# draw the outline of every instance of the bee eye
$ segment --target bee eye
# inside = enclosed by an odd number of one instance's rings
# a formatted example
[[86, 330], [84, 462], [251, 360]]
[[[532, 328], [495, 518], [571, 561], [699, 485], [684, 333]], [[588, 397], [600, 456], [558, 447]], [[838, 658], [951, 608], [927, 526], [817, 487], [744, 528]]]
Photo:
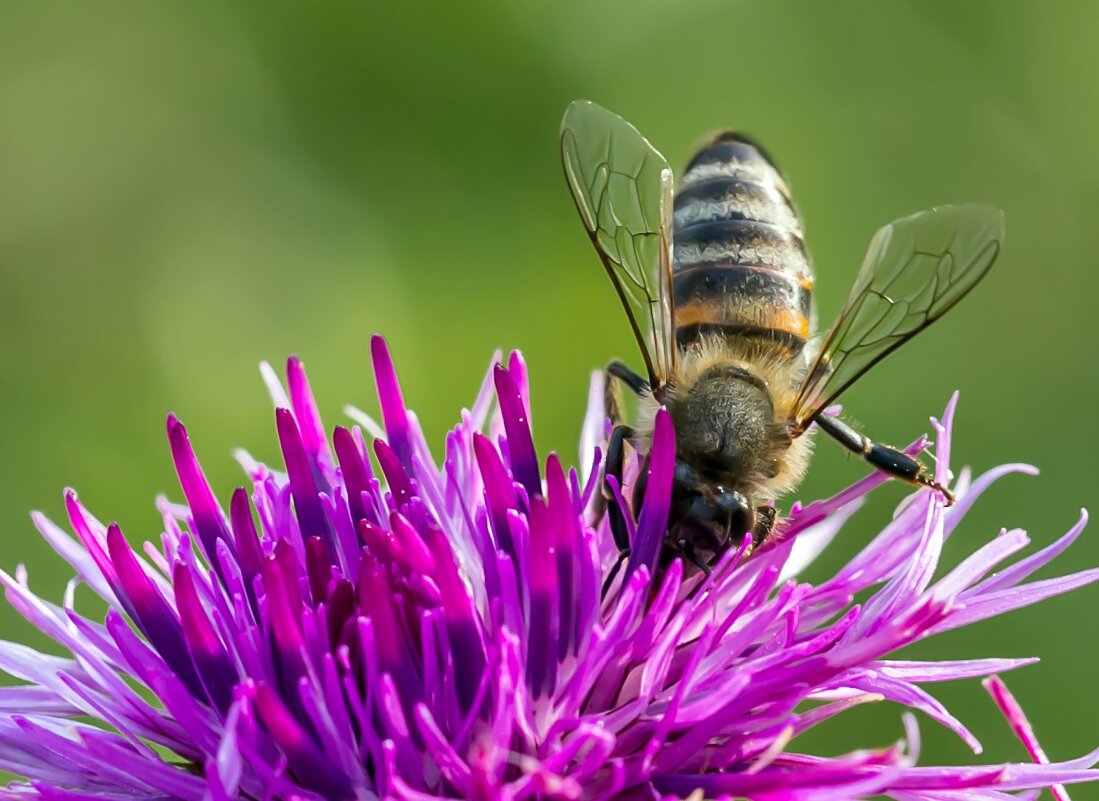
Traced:
[[689, 463], [677, 459], [675, 466], [674, 477], [675, 483], [689, 489], [693, 489], [699, 485], [701, 480], [699, 474]]
[[730, 536], [738, 537], [752, 530], [755, 525], [755, 515], [754, 508], [750, 501], [739, 492], [722, 487], [716, 487], [714, 495], [714, 503], [722, 512], [720, 520], [727, 521]]

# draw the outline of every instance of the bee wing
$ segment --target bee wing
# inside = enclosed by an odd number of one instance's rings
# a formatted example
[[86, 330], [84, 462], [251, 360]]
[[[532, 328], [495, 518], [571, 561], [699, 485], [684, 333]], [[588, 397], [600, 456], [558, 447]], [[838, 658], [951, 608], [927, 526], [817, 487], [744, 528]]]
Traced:
[[944, 206], [902, 218], [880, 229], [873, 238], [849, 298], [839, 316], [823, 340], [820, 351], [802, 383], [794, 405], [794, 423], [800, 430], [879, 361], [944, 315], [986, 275], [999, 253], [1004, 233], [1003, 211], [995, 208], [976, 206]]
[[671, 290], [671, 219], [673, 204], [672, 172], [663, 156], [628, 121], [590, 101], [574, 101], [565, 112], [561, 128], [561, 154], [566, 178], [581, 219], [618, 293], [648, 369], [650, 384], [655, 388], [664, 382], [674, 371], [676, 355], [672, 333], [673, 296]]

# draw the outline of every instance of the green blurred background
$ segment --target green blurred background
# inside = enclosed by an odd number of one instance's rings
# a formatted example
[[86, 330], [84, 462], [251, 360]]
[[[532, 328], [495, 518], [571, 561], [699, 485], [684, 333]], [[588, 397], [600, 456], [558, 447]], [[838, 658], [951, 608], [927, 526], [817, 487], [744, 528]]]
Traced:
[[[169, 409], [182, 416], [223, 500], [239, 480], [232, 447], [276, 459], [273, 415], [255, 365], [296, 353], [304, 359], [330, 426], [346, 401], [374, 410], [366, 340], [376, 330], [389, 337], [408, 398], [435, 445], [473, 396], [494, 347], [522, 348], [531, 366], [537, 443], [574, 457], [590, 370], [617, 355], [638, 361], [616, 300], [578, 222], [559, 170], [556, 126], [568, 100], [588, 96], [628, 117], [678, 166], [707, 131], [738, 127], [763, 140], [787, 173], [801, 207], [816, 264], [822, 320], [837, 312], [873, 230], [897, 216], [942, 202], [979, 201], [1007, 209], [1007, 249], [989, 280], [948, 319], [890, 360], [844, 398], [849, 413], [877, 438], [907, 443], [960, 387], [956, 461], [982, 469], [1016, 459], [1042, 466], [1040, 478], [1011, 477], [989, 493], [952, 542], [946, 557], [955, 560], [1003, 527], [1025, 526], [1039, 545], [1064, 532], [1096, 497], [1095, 341], [1099, 328], [1099, 167], [1097, 91], [1099, 22], [1093, 4], [1012, 2], [586, 2], [543, 3], [311, 4], [306, 8], [255, 3], [5, 4], [0, 9], [0, 512], [3, 568], [27, 563], [35, 589], [58, 598], [69, 573], [34, 532], [26, 513], [34, 507], [62, 519], [61, 488], [72, 484], [97, 516], [119, 520], [132, 539], [157, 538], [156, 493], [180, 497], [162, 434]], [[1042, 655], [1044, 663], [1009, 677], [1052, 756], [1066, 759], [1098, 745], [1099, 590], [1092, 588], [912, 649], [922, 657]], [[932, 688], [985, 741], [989, 759], [1024, 759], [976, 681]], [[901, 732], [896, 709], [881, 705], [821, 731], [811, 745], [826, 752], [893, 741]], [[880, 527], [903, 492], [892, 486], [855, 519], [812, 577], [821, 578]], [[824, 442], [801, 496], [832, 492], [863, 474], [864, 469]], [[924, 719], [925, 760], [972, 761], [957, 739]], [[1061, 572], [1099, 564], [1097, 538], [1088, 535], [1058, 564]], [[31, 639], [34, 633], [5, 608], [0, 635]]]

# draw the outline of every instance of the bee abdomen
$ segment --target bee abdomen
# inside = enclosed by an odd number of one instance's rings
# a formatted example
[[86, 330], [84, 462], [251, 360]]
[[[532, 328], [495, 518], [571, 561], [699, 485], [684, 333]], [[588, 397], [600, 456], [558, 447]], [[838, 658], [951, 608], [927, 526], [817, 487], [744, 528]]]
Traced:
[[685, 348], [704, 334], [721, 334], [727, 337], [754, 337], [773, 341], [796, 354], [800, 353], [809, 335], [811, 313], [812, 271], [801, 233], [801, 224], [782, 177], [761, 148], [738, 134], [726, 133], [702, 149], [689, 164], [675, 198], [674, 227], [674, 265], [675, 323], [678, 345]]

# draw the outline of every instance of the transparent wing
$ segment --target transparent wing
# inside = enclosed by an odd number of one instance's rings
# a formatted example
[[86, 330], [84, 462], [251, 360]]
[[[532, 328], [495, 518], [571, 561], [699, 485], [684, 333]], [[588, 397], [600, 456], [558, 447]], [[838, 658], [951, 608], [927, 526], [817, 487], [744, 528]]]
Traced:
[[676, 354], [672, 334], [671, 249], [672, 173], [664, 157], [628, 121], [590, 101], [574, 101], [565, 112], [561, 129], [562, 160], [567, 181], [581, 218], [620, 297], [648, 369], [650, 384], [655, 388], [664, 382], [674, 371]]
[[856, 282], [841, 313], [821, 344], [820, 352], [801, 385], [794, 408], [794, 419], [799, 428], [804, 427], [875, 364], [945, 314], [985, 276], [1000, 251], [1004, 230], [1003, 211], [981, 206], [944, 206], [902, 218], [880, 229], [872, 240]]

